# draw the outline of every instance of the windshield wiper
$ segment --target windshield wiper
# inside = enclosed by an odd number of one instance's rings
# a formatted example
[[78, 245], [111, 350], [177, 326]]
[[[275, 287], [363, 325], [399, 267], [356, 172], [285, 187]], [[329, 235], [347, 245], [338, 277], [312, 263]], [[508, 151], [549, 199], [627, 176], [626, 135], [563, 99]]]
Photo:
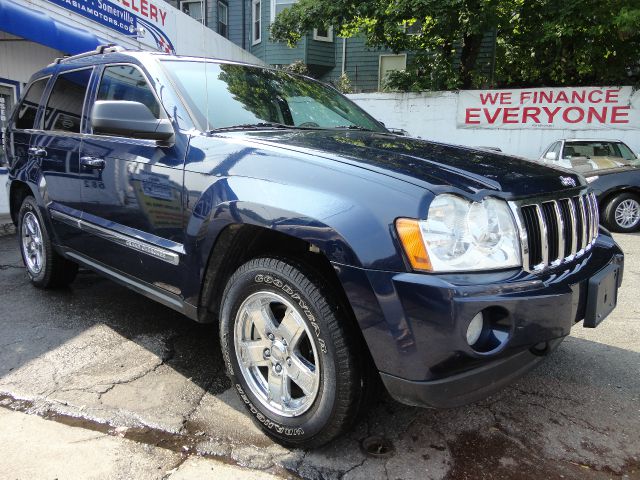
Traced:
[[364, 131], [373, 132], [374, 130], [357, 125], [344, 125], [340, 126], [332, 127], [334, 129], [340, 129], [357, 130]]
[[258, 122], [260, 123], [248, 124], [242, 124], [217, 128], [209, 130], [207, 133], [212, 133], [228, 131], [239, 130], [251, 130], [269, 128], [295, 128], [295, 127], [273, 122]]
[[294, 125], [289, 125], [273, 122], [258, 122], [260, 123], [248, 124], [242, 124], [231, 126], [215, 128], [207, 131], [207, 133], [213, 133], [229, 131], [240, 130], [249, 130], [268, 129], [272, 128], [283, 129], [305, 129], [305, 127], [298, 127]]

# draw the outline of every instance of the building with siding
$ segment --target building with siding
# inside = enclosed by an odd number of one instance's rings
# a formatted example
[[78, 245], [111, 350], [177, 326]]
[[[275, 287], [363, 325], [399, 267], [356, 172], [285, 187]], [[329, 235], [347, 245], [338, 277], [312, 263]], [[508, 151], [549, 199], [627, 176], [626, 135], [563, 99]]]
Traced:
[[344, 71], [349, 76], [354, 90], [358, 92], [378, 90], [385, 72], [391, 69], [405, 69], [408, 55], [404, 53], [396, 55], [387, 50], [367, 47], [363, 38], [359, 37], [345, 39], [337, 37], [331, 29], [315, 29], [304, 36], [293, 49], [284, 43], [271, 41], [268, 29], [278, 13], [293, 4], [297, 0], [166, 0], [166, 1], [262, 60], [271, 66], [285, 66], [297, 61], [305, 63], [313, 76], [327, 82], [335, 82]]
[[[347, 74], [355, 92], [379, 91], [383, 85], [384, 79], [389, 71], [406, 69], [407, 61], [413, 56], [411, 52], [394, 53], [390, 50], [368, 47], [363, 37], [340, 38], [335, 35], [332, 29], [315, 29], [303, 36], [295, 47], [291, 48], [285, 43], [272, 41], [269, 34], [269, 28], [276, 15], [298, 0], [165, 0], [173, 5], [270, 65], [275, 66], [285, 66], [299, 60], [307, 65], [312, 76], [326, 82], [335, 83], [343, 72]], [[492, 65], [495, 42], [495, 35], [487, 35], [483, 44], [478, 62], [482, 69], [489, 73]]]

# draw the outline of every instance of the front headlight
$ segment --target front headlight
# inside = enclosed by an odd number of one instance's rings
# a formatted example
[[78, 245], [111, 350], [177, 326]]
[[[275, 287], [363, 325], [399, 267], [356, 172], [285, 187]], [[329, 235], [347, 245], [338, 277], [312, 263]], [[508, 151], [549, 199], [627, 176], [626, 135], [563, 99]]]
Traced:
[[453, 272], [500, 269], [521, 266], [520, 245], [518, 231], [512, 213], [505, 201], [489, 197], [480, 202], [471, 202], [461, 197], [449, 194], [444, 194], [436, 197], [431, 204], [426, 220], [397, 219], [396, 226], [400, 239], [414, 269], [438, 272]]

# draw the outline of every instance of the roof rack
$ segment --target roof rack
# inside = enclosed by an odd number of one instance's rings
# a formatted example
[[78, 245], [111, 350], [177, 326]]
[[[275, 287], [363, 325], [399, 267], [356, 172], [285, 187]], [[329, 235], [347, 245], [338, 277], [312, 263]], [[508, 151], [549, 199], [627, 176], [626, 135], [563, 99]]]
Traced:
[[126, 49], [121, 46], [114, 44], [107, 44], [103, 45], [99, 45], [95, 50], [89, 51], [75, 55], [57, 58], [48, 66], [53, 66], [64, 62], [94, 55], [124, 51]]

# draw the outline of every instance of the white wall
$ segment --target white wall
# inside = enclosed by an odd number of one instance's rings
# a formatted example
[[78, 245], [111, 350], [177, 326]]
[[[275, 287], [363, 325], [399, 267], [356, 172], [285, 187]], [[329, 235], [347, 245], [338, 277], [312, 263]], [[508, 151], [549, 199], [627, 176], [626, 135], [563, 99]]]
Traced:
[[528, 158], [537, 158], [550, 143], [561, 138], [594, 138], [617, 139], [624, 141], [636, 152], [640, 152], [640, 130], [552, 130], [531, 128], [522, 130], [457, 128], [456, 118], [458, 93], [454, 92], [426, 92], [422, 93], [377, 93], [353, 94], [348, 96], [374, 117], [390, 128], [401, 128], [407, 131], [410, 135], [441, 142], [471, 146], [482, 146], [499, 147], [503, 152], [522, 156]]
[[27, 82], [33, 73], [50, 64], [55, 58], [63, 56], [62, 52], [31, 42], [25, 41], [19, 38], [0, 31], [0, 78], [5, 78], [23, 83]]

